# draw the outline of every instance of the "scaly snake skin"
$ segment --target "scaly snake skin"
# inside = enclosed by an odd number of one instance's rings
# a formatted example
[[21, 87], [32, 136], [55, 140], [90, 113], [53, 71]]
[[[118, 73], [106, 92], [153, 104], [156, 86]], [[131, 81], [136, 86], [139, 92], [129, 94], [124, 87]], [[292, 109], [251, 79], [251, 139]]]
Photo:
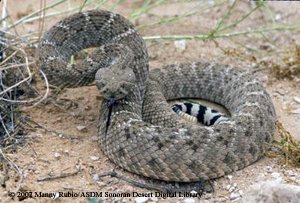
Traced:
[[[243, 168], [254, 162], [264, 155], [266, 144], [271, 142], [275, 127], [276, 114], [272, 101], [260, 82], [250, 72], [229, 66], [210, 63], [193, 63], [170, 65], [151, 71], [148, 75], [148, 57], [145, 44], [132, 23], [120, 15], [106, 11], [99, 10], [78, 13], [64, 19], [47, 31], [43, 37], [40, 49], [40, 67], [47, 75], [50, 82], [55, 85], [65, 87], [75, 87], [85, 85], [104, 75], [112, 78], [104, 78], [97, 80], [106, 84], [107, 89], [100, 92], [112, 91], [127, 95], [122, 99], [117, 100], [112, 112], [111, 123], [105, 135], [105, 125], [108, 113], [108, 100], [104, 99], [100, 109], [99, 132], [99, 141], [102, 152], [117, 165], [131, 172], [156, 179], [171, 181], [187, 182], [213, 179]], [[183, 121], [172, 110], [166, 101], [180, 98], [200, 98], [218, 103], [226, 107], [231, 114], [231, 119], [209, 127], [190, 124]], [[89, 47], [100, 47], [84, 60], [75, 65], [67, 64], [72, 54]], [[136, 81], [133, 87], [127, 87], [114, 76], [118, 75], [123, 81], [133, 76], [127, 70], [133, 71]]]

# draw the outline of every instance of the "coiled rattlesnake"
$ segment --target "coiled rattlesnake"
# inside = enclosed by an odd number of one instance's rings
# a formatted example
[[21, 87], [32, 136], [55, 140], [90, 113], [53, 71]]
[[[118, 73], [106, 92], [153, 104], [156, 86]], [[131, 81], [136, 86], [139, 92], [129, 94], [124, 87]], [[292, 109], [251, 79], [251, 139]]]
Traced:
[[[245, 167], [254, 162], [264, 155], [266, 144], [271, 142], [275, 127], [275, 110], [271, 100], [262, 85], [251, 73], [226, 65], [203, 63], [193, 63], [169, 65], [159, 69], [155, 69], [148, 74], [148, 56], [144, 42], [133, 25], [125, 18], [112, 12], [94, 10], [75, 14], [60, 21], [47, 31], [43, 37], [40, 49], [40, 67], [47, 75], [50, 82], [55, 85], [66, 87], [73, 87], [85, 85], [95, 80], [95, 73], [97, 87], [105, 98], [100, 109], [99, 141], [102, 152], [106, 155], [116, 164], [131, 172], [156, 179], [185, 182], [211, 179], [219, 177]], [[193, 125], [182, 121], [171, 109], [166, 101], [185, 97], [205, 99], [218, 103], [226, 107], [231, 114], [231, 119], [210, 127]], [[67, 64], [72, 54], [89, 47], [100, 47], [84, 60], [75, 65]], [[116, 100], [112, 111], [111, 122], [106, 135], [105, 126], [108, 114], [109, 100], [113, 96]]]

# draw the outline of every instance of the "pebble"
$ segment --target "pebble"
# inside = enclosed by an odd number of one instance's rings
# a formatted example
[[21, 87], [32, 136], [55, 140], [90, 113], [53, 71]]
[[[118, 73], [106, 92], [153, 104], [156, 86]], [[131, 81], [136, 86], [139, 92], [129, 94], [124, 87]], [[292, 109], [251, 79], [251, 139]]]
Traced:
[[93, 116], [88, 116], [88, 120], [90, 121], [94, 121], [95, 119], [95, 117]]
[[240, 194], [238, 193], [231, 193], [230, 196], [231, 201], [232, 200], [236, 199], [240, 197]]
[[175, 47], [179, 49], [179, 50], [183, 50], [182, 51], [186, 49], [186, 40], [179, 40], [174, 42]]
[[85, 126], [80, 126], [82, 125], [76, 127], [77, 129], [78, 130], [82, 132], [87, 132], [87, 130]]
[[233, 177], [232, 175], [229, 175], [227, 176], [230, 181], [234, 178]]
[[191, 198], [188, 198], [184, 200], [184, 203], [196, 203], [196, 201], [195, 200]]
[[156, 197], [150, 197], [150, 201], [151, 200], [155, 202], [159, 201], [158, 200], [158, 198]]
[[138, 203], [143, 203], [147, 202], [149, 198], [147, 197], [137, 197], [136, 199], [135, 197], [135, 202]]
[[95, 181], [99, 181], [99, 175], [97, 174], [93, 174], [92, 179]]
[[54, 157], [56, 158], [60, 158], [61, 154], [60, 156], [60, 153], [56, 152], [55, 154], [54, 152]]
[[300, 97], [294, 97], [294, 100], [298, 103], [300, 104]]
[[286, 170], [284, 173], [292, 177], [292, 176], [296, 176], [294, 172], [291, 170]]
[[275, 20], [278, 21], [282, 18], [280, 14], [276, 14], [275, 16]]
[[90, 156], [90, 159], [94, 161], [100, 160], [99, 159], [99, 157], [97, 156]]
[[271, 175], [272, 177], [276, 179], [280, 177], [280, 174], [277, 172], [273, 172]]
[[287, 110], [287, 107], [285, 103], [282, 107], [282, 110]]
[[265, 170], [269, 173], [271, 173], [273, 170], [271, 166], [266, 166]]
[[300, 108], [292, 111], [289, 111], [293, 114], [300, 114]]
[[227, 200], [227, 198], [225, 197], [218, 197], [220, 198], [215, 198], [215, 201], [213, 201], [217, 203], [220, 202], [226, 202]]
[[86, 105], [84, 109], [86, 110], [90, 110], [91, 108], [91, 106], [87, 105], [87, 107]]

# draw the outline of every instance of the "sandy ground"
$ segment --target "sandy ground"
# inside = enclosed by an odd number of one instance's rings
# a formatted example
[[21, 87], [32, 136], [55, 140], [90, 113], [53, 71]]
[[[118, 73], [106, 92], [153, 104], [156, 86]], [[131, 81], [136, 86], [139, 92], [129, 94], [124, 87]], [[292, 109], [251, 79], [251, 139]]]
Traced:
[[[9, 193], [19, 187], [21, 191], [27, 191], [48, 193], [53, 192], [68, 192], [73, 194], [77, 192], [102, 192], [104, 197], [105, 191], [111, 194], [139, 192], [149, 193], [154, 191], [139, 188], [117, 179], [108, 177], [99, 179], [97, 175], [111, 171], [115, 166], [100, 152], [97, 142], [97, 124], [100, 100], [96, 86], [91, 86], [64, 90], [57, 96], [52, 95], [52, 101], [34, 108], [24, 110], [33, 120], [49, 130], [60, 132], [59, 135], [37, 127], [27, 133], [33, 137], [28, 139], [26, 145], [19, 148], [18, 153], [6, 155], [15, 162], [22, 172], [23, 180], [21, 181], [14, 170], [9, 171], [10, 178], [6, 183], [6, 187], [0, 187], [0, 202], [16, 202], [21, 199], [10, 200]], [[182, 50], [173, 42], [168, 41], [156, 42], [147, 42], [149, 52], [151, 69], [169, 63], [193, 61], [211, 61], [222, 63], [232, 64], [238, 67], [246, 67], [253, 70], [257, 69], [254, 74], [262, 81], [271, 96], [276, 108], [278, 119], [283, 125], [296, 139], [300, 140], [300, 114], [291, 114], [291, 110], [300, 109], [300, 79], [295, 77], [291, 80], [286, 78], [279, 80], [275, 77], [273, 69], [274, 63], [284, 67], [287, 61], [295, 60], [295, 46], [300, 44], [300, 29], [292, 31], [270, 32], [263, 35], [258, 34], [238, 36], [234, 38], [220, 38], [213, 40], [198, 40], [186, 41], [186, 46]], [[218, 179], [214, 183], [215, 193], [205, 195], [200, 198], [192, 198], [197, 202], [230, 202], [239, 201], [240, 197], [232, 198], [232, 193], [241, 195], [246, 192], [249, 186], [259, 181], [270, 180], [275, 180], [300, 186], [300, 169], [282, 165], [279, 159], [263, 158], [254, 164], [229, 176]], [[144, 28], [140, 30], [143, 36], [184, 35], [197, 35], [206, 33], [214, 27], [228, 8], [228, 4], [206, 12], [198, 14], [175, 23], [167, 23], [156, 26]], [[211, 2], [201, 3], [196, 1], [186, 2], [182, 1], [178, 2], [174, 2], [154, 8], [149, 14], [141, 16], [135, 24], [141, 24], [158, 20], [157, 15], [170, 17], [186, 13], [212, 4]], [[296, 23], [299, 15], [300, 3], [296, 2], [270, 2], [269, 4], [275, 15], [276, 25]], [[265, 24], [272, 25], [271, 20], [265, 10], [259, 10], [242, 23], [228, 32], [239, 30], [256, 29], [264, 28]], [[36, 10], [39, 6], [38, 0], [31, 1], [26, 0], [14, 2], [9, 1], [8, 9], [13, 21], [19, 19], [24, 13]], [[126, 1], [116, 7], [115, 11], [127, 16], [131, 10], [142, 5], [144, 1]], [[239, 18], [254, 7], [247, 1], [240, 1], [229, 21]], [[36, 31], [37, 23], [20, 24], [16, 29], [19, 34]], [[158, 196], [158, 199], [152, 198], [148, 202], [185, 202], [188, 198], [177, 197], [164, 199]], [[143, 182], [152, 183], [151, 181], [117, 168], [117, 172], [126, 177]], [[54, 200], [56, 202], [87, 202], [86, 198], [65, 197]], [[109, 202], [134, 202], [137, 198], [132, 196], [127, 198], [105, 198]], [[74, 175], [63, 178], [38, 182], [37, 180], [44, 177], [57, 176], [74, 172]], [[48, 28], [64, 16], [55, 16], [46, 20], [44, 29]], [[22, 202], [51, 202], [51, 198], [25, 198]], [[56, 11], [68, 8], [68, 3], [51, 10]], [[71, 5], [79, 5], [84, 1], [74, 0]], [[249, 48], [259, 50], [253, 52]], [[48, 4], [55, 1], [48, 0]], [[107, 4], [104, 8], [110, 8]]]

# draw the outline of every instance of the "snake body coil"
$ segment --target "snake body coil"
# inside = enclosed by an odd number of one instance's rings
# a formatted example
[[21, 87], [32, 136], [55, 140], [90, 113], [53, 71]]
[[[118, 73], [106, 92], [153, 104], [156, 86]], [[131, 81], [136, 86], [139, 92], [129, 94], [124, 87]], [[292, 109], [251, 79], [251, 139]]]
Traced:
[[[111, 94], [117, 99], [112, 111], [111, 123], [106, 135], [105, 130], [109, 101], [105, 99], [102, 103], [100, 110], [99, 131], [99, 141], [102, 152], [116, 164], [131, 172], [161, 180], [186, 182], [211, 179], [219, 177], [250, 165], [264, 155], [266, 144], [271, 142], [275, 127], [276, 116], [274, 107], [270, 98], [260, 82], [249, 72], [229, 66], [210, 63], [192, 63], [169, 65], [159, 69], [155, 69], [148, 74], [148, 59], [147, 52], [144, 42], [132, 24], [122, 16], [108, 11], [88, 11], [75, 14], [59, 22], [45, 33], [40, 49], [40, 66], [47, 75], [52, 84], [65, 87], [74, 87], [88, 84], [96, 79], [97, 86], [106, 99]], [[184, 122], [170, 108], [166, 101], [170, 99], [187, 98], [200, 98], [218, 103], [226, 107], [232, 115], [230, 119], [209, 127], [205, 126], [199, 126]], [[89, 47], [98, 47], [93, 53], [77, 65], [71, 65], [67, 62], [72, 54]]]

